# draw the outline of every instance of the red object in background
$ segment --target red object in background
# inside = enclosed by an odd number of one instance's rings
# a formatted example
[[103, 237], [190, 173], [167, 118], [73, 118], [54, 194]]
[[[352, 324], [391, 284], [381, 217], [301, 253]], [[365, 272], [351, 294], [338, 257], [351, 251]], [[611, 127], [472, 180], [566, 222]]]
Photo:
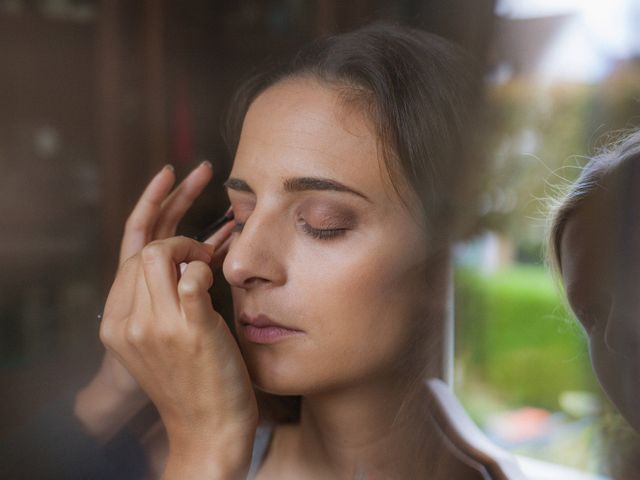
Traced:
[[193, 138], [193, 130], [192, 111], [188, 83], [184, 75], [181, 75], [178, 81], [174, 112], [174, 144], [175, 146], [174, 159], [176, 166], [186, 166], [191, 164], [194, 155]]
[[490, 429], [502, 442], [513, 444], [521, 443], [541, 438], [548, 434], [552, 426], [550, 422], [552, 416], [550, 412], [541, 408], [525, 407], [499, 415], [492, 419]]

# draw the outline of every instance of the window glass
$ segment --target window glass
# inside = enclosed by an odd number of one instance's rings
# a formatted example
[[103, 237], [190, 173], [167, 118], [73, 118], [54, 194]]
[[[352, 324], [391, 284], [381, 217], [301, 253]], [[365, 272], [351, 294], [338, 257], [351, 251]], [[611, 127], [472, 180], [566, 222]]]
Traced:
[[638, 125], [640, 114], [640, 37], [638, 27], [640, 4], [631, 1], [593, 2], [525, 0], [498, 1], [498, 33], [489, 83], [486, 121], [490, 127], [482, 145], [495, 162], [480, 208], [482, 221], [468, 242], [456, 248], [456, 344], [455, 389], [469, 412], [495, 442], [516, 453], [598, 474], [609, 472], [608, 450], [619, 421], [592, 372], [585, 334], [566, 304], [558, 281], [550, 274], [543, 258], [549, 199], [560, 195], [564, 185], [576, 178], [589, 156], [615, 137], [615, 133]]

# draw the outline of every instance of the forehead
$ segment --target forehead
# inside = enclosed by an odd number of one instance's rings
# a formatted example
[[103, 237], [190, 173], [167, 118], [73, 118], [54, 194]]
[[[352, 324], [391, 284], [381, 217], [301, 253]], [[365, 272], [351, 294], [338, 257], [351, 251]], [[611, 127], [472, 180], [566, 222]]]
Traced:
[[342, 102], [338, 90], [310, 79], [284, 80], [271, 87], [257, 97], [250, 107], [245, 117], [232, 175], [242, 177], [249, 181], [264, 181], [295, 176], [314, 176], [332, 178], [367, 191], [367, 195], [384, 195], [390, 185], [373, 126], [365, 114], [359, 109]]
[[606, 190], [601, 187], [597, 187], [587, 195], [584, 199], [580, 200], [574, 211], [570, 213], [563, 231], [560, 245], [563, 271], [568, 267], [573, 267], [576, 262], [583, 266], [595, 263], [592, 261], [603, 256], [594, 257], [594, 253], [608, 251], [607, 244], [611, 239], [612, 230], [615, 226], [613, 221], [611, 199]]
[[606, 185], [602, 185], [593, 191], [580, 203], [569, 217], [562, 234], [560, 245], [563, 280], [574, 310], [582, 304], [590, 302], [600, 294], [607, 292], [612, 288], [613, 276], [617, 262], [616, 237], [619, 219], [618, 210]]

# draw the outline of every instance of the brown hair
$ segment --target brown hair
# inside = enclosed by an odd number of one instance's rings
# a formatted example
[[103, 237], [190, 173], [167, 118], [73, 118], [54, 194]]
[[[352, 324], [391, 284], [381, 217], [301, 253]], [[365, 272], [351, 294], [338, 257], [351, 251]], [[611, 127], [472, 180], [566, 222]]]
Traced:
[[558, 274], [562, 275], [562, 268], [561, 264], [562, 256], [560, 246], [565, 227], [569, 219], [581, 206], [589, 196], [602, 187], [603, 180], [616, 173], [621, 177], [625, 176], [623, 169], [630, 168], [634, 159], [640, 160], [640, 129], [621, 138], [618, 142], [614, 143], [595, 156], [586, 164], [577, 180], [571, 185], [563, 197], [552, 205], [547, 238], [547, 257], [551, 266]]
[[434, 246], [447, 245], [463, 225], [462, 216], [470, 211], [469, 206], [471, 189], [465, 161], [468, 156], [469, 137], [474, 130], [471, 123], [480, 85], [478, 71], [472, 59], [460, 48], [440, 37], [420, 30], [383, 23], [376, 23], [351, 32], [322, 39], [302, 50], [290, 61], [253, 76], [240, 87], [232, 100], [227, 122], [225, 135], [231, 154], [235, 156], [244, 117], [253, 100], [262, 92], [279, 81], [292, 78], [309, 77], [340, 89], [344, 102], [354, 102], [371, 116], [384, 156], [384, 162], [397, 194], [405, 184], [417, 195], [423, 210], [430, 241]]

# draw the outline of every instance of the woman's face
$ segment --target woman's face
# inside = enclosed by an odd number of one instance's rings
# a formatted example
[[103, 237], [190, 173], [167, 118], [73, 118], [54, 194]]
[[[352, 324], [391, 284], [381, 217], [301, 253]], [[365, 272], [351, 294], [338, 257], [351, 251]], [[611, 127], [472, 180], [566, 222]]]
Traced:
[[[253, 102], [245, 118], [234, 165], [226, 185], [238, 226], [223, 266], [224, 274], [231, 285], [239, 342], [255, 384], [262, 389], [277, 394], [311, 394], [361, 382], [387, 380], [397, 377], [401, 360], [417, 350], [417, 339], [424, 330], [430, 293], [427, 287], [427, 247], [423, 228], [395, 194], [381, 160], [377, 140], [369, 120], [357, 109], [343, 107], [335, 91], [310, 79], [285, 80], [265, 91]], [[285, 326], [288, 330], [264, 327], [265, 322]]]
[[599, 380], [608, 395], [620, 411], [635, 428], [640, 430], [640, 411], [637, 407], [640, 390], [640, 219], [636, 208], [627, 201], [621, 202], [621, 186], [607, 179], [592, 193], [567, 222], [561, 243], [563, 279], [571, 307], [583, 325], [588, 335], [592, 362]]

